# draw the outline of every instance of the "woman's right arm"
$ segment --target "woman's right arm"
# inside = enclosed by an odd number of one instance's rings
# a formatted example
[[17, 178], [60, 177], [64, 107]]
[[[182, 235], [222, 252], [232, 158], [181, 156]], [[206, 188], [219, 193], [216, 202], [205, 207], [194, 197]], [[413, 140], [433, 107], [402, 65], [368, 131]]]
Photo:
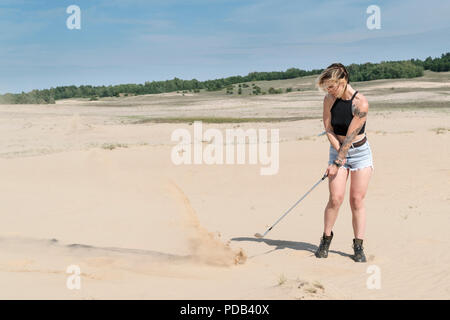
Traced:
[[339, 151], [340, 147], [340, 143], [337, 137], [333, 131], [333, 129], [331, 123], [331, 108], [335, 100], [335, 98], [329, 94], [327, 94], [324, 99], [323, 106], [323, 118], [324, 128], [331, 145], [338, 151]]

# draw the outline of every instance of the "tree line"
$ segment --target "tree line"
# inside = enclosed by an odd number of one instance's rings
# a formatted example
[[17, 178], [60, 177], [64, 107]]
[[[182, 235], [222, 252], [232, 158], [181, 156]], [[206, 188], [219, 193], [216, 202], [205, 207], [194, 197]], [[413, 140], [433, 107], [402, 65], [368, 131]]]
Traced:
[[422, 61], [418, 59], [411, 59], [410, 61], [414, 64], [422, 67], [426, 70], [430, 70], [436, 72], [443, 72], [450, 71], [450, 52], [449, 52], [445, 54], [442, 54], [440, 58], [433, 58], [429, 57]]
[[[264, 81], [288, 79], [320, 74], [324, 69], [315, 69], [308, 71], [295, 68], [291, 68], [284, 71], [262, 72], [252, 72], [245, 76], [234, 76], [212, 80], [200, 81], [195, 79], [185, 80], [175, 78], [171, 80], [146, 82], [142, 84], [123, 84], [111, 86], [93, 86], [89, 85], [75, 86], [62, 86], [41, 90], [34, 90], [27, 93], [13, 94], [9, 93], [0, 95], [0, 103], [7, 104], [53, 104], [56, 100], [72, 98], [89, 98], [93, 100], [104, 97], [118, 97], [122, 95], [136, 95], [153, 94], [178, 91], [185, 91], [198, 92], [202, 89], [209, 91], [217, 91], [235, 84], [256, 81]], [[414, 59], [399, 61], [389, 61], [377, 63], [352, 64], [347, 66], [351, 81], [366, 81], [380, 79], [407, 78], [422, 76], [425, 69], [437, 72], [450, 71], [450, 53], [445, 53], [439, 58], [433, 58], [429, 57], [424, 60]]]

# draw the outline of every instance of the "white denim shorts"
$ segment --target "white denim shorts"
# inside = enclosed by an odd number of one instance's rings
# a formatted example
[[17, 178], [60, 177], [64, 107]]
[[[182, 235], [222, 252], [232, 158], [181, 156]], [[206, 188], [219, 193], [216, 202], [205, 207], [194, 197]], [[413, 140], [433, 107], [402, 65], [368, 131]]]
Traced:
[[[349, 148], [346, 158], [346, 162], [343, 167], [352, 171], [358, 170], [363, 168], [370, 167], [374, 170], [373, 160], [372, 156], [372, 152], [368, 140], [364, 144], [356, 148], [352, 147]], [[331, 165], [337, 159], [338, 153], [336, 149], [330, 144], [329, 155], [329, 159], [328, 164]]]

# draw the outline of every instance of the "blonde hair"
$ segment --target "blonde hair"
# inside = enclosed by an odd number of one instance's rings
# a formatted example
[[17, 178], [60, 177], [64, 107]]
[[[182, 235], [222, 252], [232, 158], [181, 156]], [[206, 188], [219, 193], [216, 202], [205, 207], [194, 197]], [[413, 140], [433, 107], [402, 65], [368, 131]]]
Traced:
[[343, 64], [339, 63], [333, 63], [324, 70], [322, 72], [317, 79], [317, 83], [316, 84], [319, 88], [324, 89], [325, 83], [330, 82], [336, 82], [336, 83], [342, 80], [343, 78], [348, 84], [349, 82], [349, 75], [347, 70]]

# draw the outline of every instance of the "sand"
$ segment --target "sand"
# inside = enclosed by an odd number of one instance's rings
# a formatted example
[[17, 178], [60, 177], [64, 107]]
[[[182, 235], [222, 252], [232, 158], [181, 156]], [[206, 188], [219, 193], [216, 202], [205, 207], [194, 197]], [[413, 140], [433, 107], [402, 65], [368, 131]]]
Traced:
[[[322, 231], [323, 213], [328, 197], [327, 181], [323, 182], [263, 239], [253, 237], [256, 232], [262, 233], [321, 178], [326, 168], [329, 143], [325, 136], [316, 136], [323, 131], [321, 118], [289, 122], [204, 124], [204, 129], [263, 128], [280, 129], [280, 168], [277, 175], [260, 176], [260, 165], [174, 165], [169, 158], [175, 142], [170, 141], [170, 133], [177, 128], [193, 129], [189, 124], [158, 123], [134, 124], [124, 120], [126, 116], [159, 115], [256, 116], [282, 116], [313, 113], [320, 115], [320, 94], [312, 90], [303, 96], [289, 94], [245, 99], [205, 96], [203, 103], [163, 109], [167, 98], [185, 99], [179, 95], [166, 95], [153, 104], [154, 97], [131, 97], [140, 100], [140, 106], [101, 106], [96, 102], [65, 101], [52, 106], [25, 105], [0, 107], [0, 167], [2, 200], [0, 204], [0, 299], [450, 299], [449, 207], [450, 108], [370, 111], [366, 130], [373, 153], [375, 169], [366, 199], [367, 223], [365, 249], [369, 262], [356, 264], [350, 257], [353, 236], [348, 191], [334, 230], [335, 235], [328, 259], [317, 260], [314, 256]], [[80, 289], [68, 289], [69, 265], [80, 269]], [[377, 268], [381, 274], [380, 289], [369, 289], [367, 285], [371, 268]], [[417, 92], [424, 105], [442, 92], [438, 89], [432, 96]], [[442, 80], [440, 88], [448, 85], [448, 80]], [[295, 111], [294, 99], [301, 99]], [[424, 80], [427, 91], [433, 86]], [[370, 86], [366, 84], [366, 93], [370, 97]], [[411, 96], [389, 99], [407, 99]]]

